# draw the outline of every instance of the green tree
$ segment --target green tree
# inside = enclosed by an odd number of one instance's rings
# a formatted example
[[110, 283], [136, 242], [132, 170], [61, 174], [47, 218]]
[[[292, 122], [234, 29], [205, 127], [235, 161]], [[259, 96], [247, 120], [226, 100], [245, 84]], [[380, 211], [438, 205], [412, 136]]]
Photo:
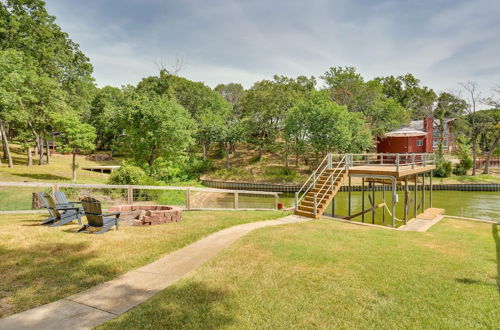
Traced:
[[62, 151], [69, 151], [72, 155], [72, 180], [76, 181], [76, 171], [77, 167], [76, 160], [76, 154], [82, 152], [91, 151], [95, 148], [94, 141], [96, 138], [95, 128], [88, 124], [82, 123], [77, 115], [72, 113], [59, 113], [52, 116], [54, 126], [59, 132], [59, 140], [61, 140]]
[[374, 80], [378, 80], [382, 85], [382, 91], [384, 95], [397, 101], [401, 106], [410, 111], [411, 111], [413, 119], [421, 119], [425, 116], [430, 116], [432, 113], [433, 105], [437, 98], [437, 96], [433, 90], [425, 86], [420, 86], [420, 80], [414, 77], [411, 73], [396, 77], [392, 76], [378, 78]]
[[118, 139], [123, 131], [123, 128], [117, 123], [121, 110], [126, 106], [125, 103], [126, 102], [124, 93], [121, 89], [109, 86], [105, 86], [97, 91], [96, 95], [91, 104], [89, 123], [96, 128], [97, 139], [96, 140], [96, 147], [101, 150], [105, 149], [113, 151], [113, 149]]
[[308, 77], [300, 76], [295, 79], [282, 76], [274, 76], [273, 80], [264, 80], [257, 82], [248, 90], [244, 94], [240, 99], [240, 103], [242, 114], [242, 123], [250, 136], [250, 142], [257, 145], [259, 152], [259, 157], [261, 157], [265, 147], [273, 144], [283, 128], [283, 121], [289, 109], [296, 105], [305, 95], [314, 89], [316, 82], [314, 77]]
[[181, 159], [193, 142], [193, 137], [196, 132], [196, 125], [185, 108], [174, 100], [166, 96], [150, 95], [143, 95], [135, 93], [131, 93], [128, 97], [126, 108], [122, 111], [120, 120], [121, 125], [124, 129], [123, 148], [138, 164], [152, 166], [155, 161], [160, 158], [174, 162], [180, 157]]
[[244, 89], [242, 85], [238, 83], [230, 83], [226, 84], [219, 84], [213, 89], [216, 91], [230, 104], [233, 109], [235, 109], [239, 102], [244, 92]]

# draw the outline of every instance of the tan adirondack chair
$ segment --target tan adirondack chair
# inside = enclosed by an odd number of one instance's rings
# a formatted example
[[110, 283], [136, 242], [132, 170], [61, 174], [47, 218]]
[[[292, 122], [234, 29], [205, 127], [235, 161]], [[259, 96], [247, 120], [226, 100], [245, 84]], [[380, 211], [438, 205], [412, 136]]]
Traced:
[[[115, 226], [118, 231], [119, 225], [119, 220], [120, 212], [102, 213], [102, 209], [100, 201], [91, 197], [86, 197], [81, 200], [85, 215], [87, 219], [88, 223], [78, 230], [78, 232], [84, 232], [91, 233], [100, 234], [104, 233], [114, 226]], [[91, 228], [101, 228], [101, 230], [96, 232], [89, 230], [87, 230]]]

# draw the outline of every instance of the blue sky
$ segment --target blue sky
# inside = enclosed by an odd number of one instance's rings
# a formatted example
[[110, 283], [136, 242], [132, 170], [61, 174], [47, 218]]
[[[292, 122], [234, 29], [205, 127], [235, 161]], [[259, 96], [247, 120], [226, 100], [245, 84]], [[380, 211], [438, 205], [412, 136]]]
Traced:
[[271, 78], [274, 74], [319, 76], [331, 66], [355, 66], [366, 79], [384, 75], [397, 75], [411, 72], [425, 84], [439, 91], [458, 89], [458, 81], [476, 81], [485, 95], [489, 94], [491, 88], [500, 84], [500, 0], [380, 0], [311, 0], [307, 1], [259, 0], [246, 1], [152, 0], [47, 0], [47, 11], [57, 17], [57, 22], [90, 58], [94, 68], [94, 75], [99, 86], [136, 84], [142, 77], [158, 73], [159, 63], [170, 68], [178, 57], [184, 62], [180, 75], [214, 86], [218, 83], [239, 82], [248, 88], [257, 80]]

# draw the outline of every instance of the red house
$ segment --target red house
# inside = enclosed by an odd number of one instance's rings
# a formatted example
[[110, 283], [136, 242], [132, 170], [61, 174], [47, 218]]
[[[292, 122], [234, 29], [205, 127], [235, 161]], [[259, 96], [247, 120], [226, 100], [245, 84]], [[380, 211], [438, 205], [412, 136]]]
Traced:
[[449, 129], [450, 127], [449, 123], [454, 119], [445, 119], [444, 128], [445, 126], [445, 133], [443, 137], [439, 137], [439, 121], [437, 124], [431, 117], [426, 117], [422, 120], [412, 121], [410, 125], [387, 133], [381, 138], [377, 138], [377, 153], [431, 153], [436, 150], [437, 150], [441, 140], [443, 140], [444, 152], [451, 152], [452, 146], [452, 136]]

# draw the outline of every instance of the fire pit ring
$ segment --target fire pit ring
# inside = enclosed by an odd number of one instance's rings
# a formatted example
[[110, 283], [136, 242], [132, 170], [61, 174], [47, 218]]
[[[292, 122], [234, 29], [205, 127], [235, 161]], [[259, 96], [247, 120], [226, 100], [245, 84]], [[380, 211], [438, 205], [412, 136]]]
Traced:
[[182, 217], [182, 211], [181, 207], [161, 205], [118, 205], [114, 206], [110, 206], [108, 209], [109, 212], [121, 212], [121, 217], [133, 217], [132, 226], [144, 226], [161, 224], [180, 221]]

